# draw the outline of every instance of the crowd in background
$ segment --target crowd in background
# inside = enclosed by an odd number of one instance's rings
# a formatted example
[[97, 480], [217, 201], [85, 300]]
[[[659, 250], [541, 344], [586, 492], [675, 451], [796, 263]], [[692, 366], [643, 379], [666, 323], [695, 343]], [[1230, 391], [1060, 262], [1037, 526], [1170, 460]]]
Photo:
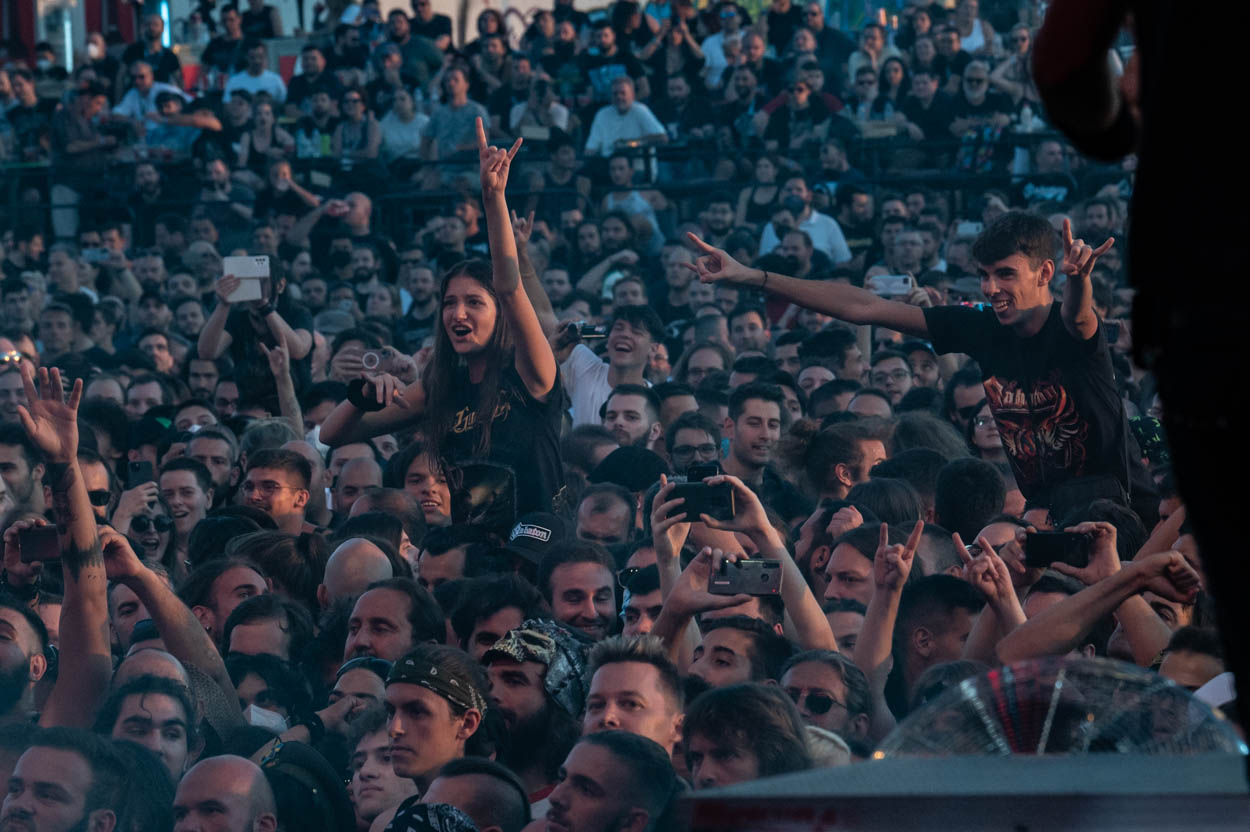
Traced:
[[[285, 78], [270, 49], [292, 25], [261, 0], [201, 7], [194, 61], [166, 46], [161, 16], [142, 17], [135, 44], [94, 32], [70, 73], [46, 44], [0, 71], [0, 147], [11, 186], [0, 265], [0, 472], [5, 529], [0, 601], [0, 770], [8, 775], [0, 828], [38, 830], [643, 830], [681, 827], [681, 794], [812, 767], [860, 764], [907, 716], [961, 681], [1007, 663], [1073, 654], [1122, 660], [1198, 692], [1225, 672], [1199, 553], [1173, 482], [1153, 377], [1133, 364], [1125, 252], [1134, 164], [1093, 165], [1052, 130], [1029, 67], [1038, 3], [914, 2], [852, 30], [835, 28], [824, 5], [777, 0], [754, 15], [734, 1], [619, 2], [589, 13], [561, 0], [523, 20], [484, 10], [463, 43], [427, 0], [382, 15], [374, 1], [322, 13]], [[1084, 558], [1043, 568], [1026, 556], [1030, 533], [1066, 530], [1084, 540]], [[775, 592], [718, 594], [716, 580], [761, 559], [778, 565]], [[1163, 748], [1185, 720], [1172, 712], [1150, 716]], [[717, 499], [684, 513], [700, 479]], [[1201, 694], [1236, 722], [1229, 694]]]

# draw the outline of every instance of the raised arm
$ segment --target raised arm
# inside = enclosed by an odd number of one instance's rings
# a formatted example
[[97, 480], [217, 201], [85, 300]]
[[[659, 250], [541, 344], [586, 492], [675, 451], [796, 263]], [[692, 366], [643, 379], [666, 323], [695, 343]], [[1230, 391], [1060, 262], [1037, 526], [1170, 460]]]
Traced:
[[290, 355], [285, 343], [281, 342], [271, 350], [262, 343], [259, 345], [267, 360], [275, 381], [281, 416], [293, 426], [298, 434], [304, 434], [302, 411], [294, 389], [293, 379], [291, 374]]
[[231, 303], [227, 298], [240, 284], [240, 279], [232, 275], [224, 275], [216, 281], [215, 287], [217, 302], [212, 312], [202, 328], [197, 343], [198, 356], [202, 360], [214, 360], [224, 353], [232, 343], [233, 338], [226, 328]]
[[798, 279], [744, 266], [724, 251], [708, 244], [691, 232], [688, 237], [701, 253], [694, 263], [684, 265], [696, 273], [702, 282], [725, 282], [759, 288], [806, 308], [821, 312], [850, 323], [878, 325], [919, 337], [928, 337], [927, 325], [921, 308], [900, 302], [886, 300], [866, 290], [846, 284]]
[[1070, 220], [1064, 218], [1062, 232], [1064, 250], [1064, 261], [1061, 269], [1067, 276], [1061, 310], [1065, 326], [1072, 336], [1086, 341], [1097, 333], [1098, 318], [1093, 306], [1091, 273], [1096, 259], [1110, 249], [1115, 240], [1111, 236], [1096, 249], [1086, 245], [1082, 239], [1073, 240]]
[[549, 339], [554, 335], [557, 325], [556, 316], [548, 295], [543, 287], [528, 253], [528, 245], [534, 229], [534, 212], [530, 211], [526, 217], [520, 217], [514, 209], [511, 213], [513, 235], [517, 246], [519, 270], [522, 284], [539, 320], [545, 334]]
[[34, 388], [34, 370], [27, 361], [20, 364], [28, 405], [17, 410], [26, 433], [47, 459], [46, 483], [52, 493], [52, 507], [59, 538], [64, 586], [64, 595], [60, 624], [60, 664], [57, 681], [39, 720], [42, 726], [67, 725], [84, 727], [91, 724], [97, 706], [107, 692], [112, 673], [108, 623], [107, 581], [101, 547], [97, 535], [96, 520], [76, 458], [78, 443], [77, 411], [84, 384], [78, 379], [66, 400], [58, 368], [39, 370], [39, 391]]
[[519, 138], [508, 151], [488, 145], [483, 121], [478, 117], [476, 125], [482, 192], [493, 274], [492, 283], [503, 313], [514, 331], [516, 340], [515, 367], [530, 395], [537, 399], [543, 399], [550, 394], [557, 381], [558, 365], [533, 305], [521, 283], [517, 249], [504, 193], [511, 164], [523, 141]]

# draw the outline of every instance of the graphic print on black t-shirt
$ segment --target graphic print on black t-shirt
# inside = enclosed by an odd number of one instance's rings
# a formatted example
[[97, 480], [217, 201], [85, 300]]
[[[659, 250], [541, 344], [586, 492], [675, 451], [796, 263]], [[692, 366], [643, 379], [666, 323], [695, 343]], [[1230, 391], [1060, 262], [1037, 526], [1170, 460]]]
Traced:
[[986, 378], [983, 386], [1005, 450], [1011, 459], [1018, 478], [1030, 482], [1055, 478], [1047, 469], [1058, 469], [1064, 478], [1084, 475], [1089, 452], [1087, 443], [1091, 427], [1077, 410], [1074, 400], [1062, 383], [1060, 371], [1056, 370], [1024, 387], [1016, 380], [993, 377]]

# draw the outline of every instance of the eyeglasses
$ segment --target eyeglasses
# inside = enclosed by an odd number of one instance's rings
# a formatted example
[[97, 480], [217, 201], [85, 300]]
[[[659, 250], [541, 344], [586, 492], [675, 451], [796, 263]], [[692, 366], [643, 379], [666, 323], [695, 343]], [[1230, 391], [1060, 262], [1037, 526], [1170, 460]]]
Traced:
[[676, 459], [689, 459], [695, 457], [706, 459], [714, 458], [718, 450], [716, 445], [711, 443], [696, 445], [678, 445], [671, 449], [671, 455]]
[[292, 486], [285, 486], [275, 482], [269, 481], [263, 481], [259, 483], [254, 483], [250, 481], [245, 481], [241, 487], [242, 492], [248, 496], [258, 491], [264, 496], [269, 497], [281, 490], [302, 490]]
[[973, 421], [974, 427], [978, 428], [982, 428], [995, 423], [992, 416], [977, 416]]
[[617, 582], [622, 589], [628, 589], [629, 585], [644, 567], [625, 567], [617, 572]]
[[23, 360], [23, 356], [18, 350], [5, 351], [7, 352], [0, 353], [0, 365], [17, 364]]
[[807, 694], [805, 701], [801, 690], [791, 688], [786, 691], [796, 706], [801, 707], [805, 706], [808, 711], [815, 715], [822, 715], [829, 712], [835, 704], [845, 709], [847, 705], [826, 694], [812, 691]]
[[1010, 38], [1010, 42], [1015, 43], [1023, 43], [1028, 42], [1029, 38], [1026, 36], [1017, 36]]
[[967, 422], [973, 419], [980, 408], [976, 405], [962, 407], [957, 409], [957, 412], [962, 422]]
[[906, 380], [913, 375], [910, 371], [900, 369], [888, 373], [884, 372], [874, 373], [870, 376], [874, 385], [883, 385], [892, 380], [901, 382]]
[[112, 496], [111, 490], [102, 489], [100, 490], [93, 490], [87, 492], [90, 503], [94, 506], [99, 507], [107, 506]]
[[145, 516], [136, 516], [131, 519], [130, 526], [131, 531], [140, 534], [144, 534], [154, 528], [159, 533], [164, 533], [169, 531], [172, 527], [173, 523], [171, 519], [163, 515], [159, 515], [153, 518], [149, 518]]

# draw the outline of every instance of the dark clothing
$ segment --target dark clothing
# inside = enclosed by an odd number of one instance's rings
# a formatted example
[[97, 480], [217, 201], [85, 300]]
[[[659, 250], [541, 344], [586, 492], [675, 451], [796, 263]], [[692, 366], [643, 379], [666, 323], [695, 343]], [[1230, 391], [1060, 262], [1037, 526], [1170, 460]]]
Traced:
[[801, 136], [809, 140], [815, 140], [814, 128], [830, 119], [832, 115], [820, 99], [810, 99], [809, 106], [799, 111], [786, 106], [780, 108], [770, 116], [763, 138], [767, 140], [776, 140], [781, 151], [789, 150], [792, 146], [792, 142]]
[[452, 24], [449, 16], [441, 14], [436, 14], [427, 22], [415, 15], [410, 18], [410, 30], [412, 35], [423, 37], [433, 42], [443, 36], [452, 37]]
[[249, 9], [242, 10], [241, 14], [242, 20], [242, 28], [245, 39], [271, 39], [278, 36], [273, 27], [273, 6], [265, 5], [258, 11], [253, 11]]
[[943, 88], [952, 76], [962, 76], [967, 66], [972, 60], [972, 55], [960, 49], [955, 55], [948, 58], [940, 54], [935, 56], [933, 62], [933, 68], [939, 80], [939, 87]]
[[990, 90], [979, 104], [973, 104], [963, 95], [954, 97], [951, 109], [952, 120], [963, 118], [988, 118], [998, 114], [1011, 114], [1014, 110], [1014, 105], [1006, 94]]
[[[277, 343], [267, 325], [261, 319], [258, 330], [251, 312], [241, 306], [230, 309], [226, 329], [233, 337], [228, 352], [235, 365], [235, 379], [239, 387], [240, 399], [253, 401], [271, 396], [274, 392], [273, 376], [264, 353], [258, 348], [261, 343], [270, 348], [276, 347]], [[279, 314], [293, 330], [305, 330], [311, 334], [314, 330], [312, 315], [303, 306], [282, 296], [277, 305]], [[291, 358], [291, 373], [297, 395], [311, 384], [311, 351], [301, 359]]]
[[842, 32], [833, 28], [826, 24], [819, 33], [815, 33], [818, 47], [816, 52], [817, 58], [825, 77], [824, 89], [839, 91], [845, 88], [845, 69], [849, 58], [857, 48], [855, 41]]
[[627, 76], [635, 81], [645, 74], [643, 66], [633, 54], [618, 48], [615, 54], [610, 56], [585, 53], [580, 56], [579, 62], [583, 75], [591, 90], [595, 101], [602, 103], [611, 101], [611, 85], [616, 78]]
[[106, 150], [97, 146], [85, 151], [71, 154], [67, 149], [69, 144], [80, 141], [98, 141], [99, 135], [94, 124], [78, 115], [72, 107], [64, 107], [53, 115], [49, 127], [52, 164], [51, 170], [54, 180], [73, 186], [75, 182], [96, 181], [107, 168], [108, 160]]
[[438, 72], [443, 60], [443, 53], [430, 38], [417, 34], [410, 34], [408, 41], [401, 45], [397, 44], [403, 60], [402, 69], [416, 79], [416, 86], [425, 87], [432, 76]]
[[1071, 335], [1063, 323], [1060, 303], [1055, 303], [1041, 331], [1032, 337], [1021, 337], [1011, 328], [998, 323], [994, 311], [954, 305], [923, 310], [934, 349], [939, 354], [961, 352], [970, 355], [982, 368], [986, 396], [1019, 488], [1028, 501], [1046, 505], [1054, 487], [1078, 477], [1112, 475], [1129, 491], [1125, 412], [1117, 388], [1108, 347], [1101, 324], [1092, 338], [1082, 341]]
[[784, 14], [771, 10], [767, 11], [767, 39], [768, 45], [772, 46], [777, 55], [782, 55], [789, 49], [795, 31], [804, 25], [803, 10], [799, 5], [792, 4]]
[[665, 128], [670, 140], [689, 139], [693, 129], [713, 126], [717, 120], [711, 104], [707, 97], [692, 93], [682, 109], [678, 110], [670, 99], [662, 99], [656, 105], [653, 111], [655, 116]]
[[[567, 401], [557, 372], [554, 387], [541, 403], [530, 395], [509, 358], [502, 375], [500, 396], [491, 421], [489, 450], [484, 455], [486, 461], [510, 467], [516, 476], [518, 515], [532, 511], [551, 511], [552, 500], [565, 484], [559, 448], [559, 432]], [[465, 379], [456, 388], [456, 418], [441, 447], [442, 455], [453, 463], [484, 458], [476, 448], [482, 432], [474, 408], [477, 403], [478, 387]]]
[[211, 40], [205, 48], [200, 59], [201, 65], [213, 68], [219, 72], [232, 74], [243, 70], [246, 66], [246, 54], [243, 48], [246, 38], [233, 40], [226, 36], [222, 35]]
[[129, 45], [122, 53], [121, 62], [123, 66], [128, 67], [135, 61], [143, 61], [151, 66], [155, 81], [181, 86], [182, 81], [180, 61], [171, 49], [163, 48], [156, 52], [148, 52], [144, 43], [140, 42]]
[[1067, 173], [1050, 173], [1046, 174], [1027, 174], [1015, 187], [1016, 202], [1027, 204], [1038, 202], [1052, 202], [1068, 204], [1076, 200], [1078, 192], [1078, 187], [1074, 177]]
[[572, 22], [576, 29], [579, 31], [590, 23], [589, 15], [585, 12], [575, 9], [572, 3], [564, 4], [557, 2], [553, 9], [553, 17], [557, 25], [567, 20]]
[[292, 77], [288, 87], [285, 104], [293, 105], [307, 111], [303, 104], [316, 92], [323, 91], [327, 92], [334, 101], [340, 101], [343, 89], [336, 75], [329, 71], [324, 71], [313, 80], [305, 74], [299, 74]]
[[19, 154], [16, 161], [32, 161], [45, 158], [44, 144], [49, 140], [52, 119], [57, 107], [57, 101], [48, 99], [39, 99], [34, 106], [29, 107], [19, 104], [10, 109], [4, 116], [13, 128], [16, 142], [15, 146]]
[[751, 487], [766, 508], [770, 508], [788, 523], [801, 516], [806, 518], [814, 509], [814, 503], [806, 497], [792, 484], [785, 480], [770, 467], [765, 467], [760, 485]]
[[953, 117], [951, 113], [952, 101], [951, 96], [939, 91], [935, 95], [927, 108], [917, 99], [909, 95], [903, 101], [901, 107], [903, 114], [923, 132], [925, 141], [942, 140], [950, 137], [950, 125]]

